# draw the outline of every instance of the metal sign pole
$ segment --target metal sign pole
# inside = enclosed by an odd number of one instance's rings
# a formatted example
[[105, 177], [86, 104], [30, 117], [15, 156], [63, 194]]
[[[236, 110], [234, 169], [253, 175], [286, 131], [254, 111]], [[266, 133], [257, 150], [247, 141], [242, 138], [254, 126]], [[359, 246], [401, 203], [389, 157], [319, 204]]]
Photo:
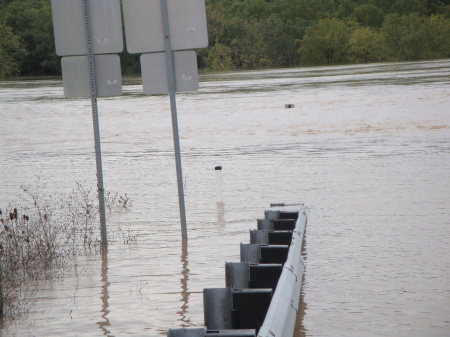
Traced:
[[101, 149], [98, 112], [95, 66], [90, 23], [88, 0], [83, 0], [85, 25], [87, 40], [88, 57], [91, 100], [94, 133], [97, 176], [97, 185], [99, 205], [101, 236], [101, 240], [103, 244], [107, 245], [106, 219], [105, 212], [105, 204], [102, 169]]
[[173, 135], [175, 154], [178, 188], [178, 192], [180, 216], [182, 235], [182, 239], [187, 239], [187, 229], [183, 182], [181, 159], [181, 155], [179, 139], [177, 113], [175, 92], [176, 88], [173, 55], [171, 48], [170, 33], [168, 13], [167, 0], [161, 0], [161, 9], [165, 47], [166, 66], [170, 99], [172, 122]]

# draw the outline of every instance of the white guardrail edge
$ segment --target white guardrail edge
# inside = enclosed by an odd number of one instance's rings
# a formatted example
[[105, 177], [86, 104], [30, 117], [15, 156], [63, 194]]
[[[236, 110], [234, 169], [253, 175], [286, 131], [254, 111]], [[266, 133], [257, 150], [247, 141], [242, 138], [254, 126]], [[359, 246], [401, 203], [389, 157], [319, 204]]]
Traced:
[[304, 262], [301, 253], [303, 242], [303, 237], [307, 220], [306, 215], [300, 210], [296, 225], [290, 249], [281, 275], [263, 324], [259, 330], [258, 337], [292, 337], [293, 335], [298, 309], [304, 269]]

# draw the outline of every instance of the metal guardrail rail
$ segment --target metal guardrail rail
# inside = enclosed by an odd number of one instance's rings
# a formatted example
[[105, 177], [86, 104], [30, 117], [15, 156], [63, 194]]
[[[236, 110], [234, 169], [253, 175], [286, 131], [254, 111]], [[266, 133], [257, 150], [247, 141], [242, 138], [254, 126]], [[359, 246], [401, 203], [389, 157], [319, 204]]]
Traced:
[[226, 262], [226, 288], [204, 288], [204, 307], [205, 327], [199, 328], [184, 328], [170, 329], [167, 337], [206, 337], [210, 336], [259, 337], [293, 337], [300, 297], [301, 287], [304, 270], [304, 262], [301, 254], [307, 218], [303, 209], [295, 212], [289, 211], [269, 210], [265, 212], [265, 218], [257, 221], [259, 229], [250, 231], [250, 244], [241, 244], [241, 262]]
[[304, 262], [301, 253], [303, 246], [303, 240], [307, 219], [304, 213], [299, 212], [299, 214], [293, 234], [291, 245], [287, 259], [285, 263], [268, 311], [263, 324], [258, 333], [258, 337], [289, 337], [293, 336], [300, 297], [301, 287], [304, 270]]

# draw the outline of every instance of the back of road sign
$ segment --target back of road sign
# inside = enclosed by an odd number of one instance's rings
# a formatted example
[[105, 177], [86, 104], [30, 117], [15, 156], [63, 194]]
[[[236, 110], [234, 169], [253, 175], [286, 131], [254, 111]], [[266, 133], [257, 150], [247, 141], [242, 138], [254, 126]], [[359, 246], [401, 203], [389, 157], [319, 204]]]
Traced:
[[[88, 57], [85, 54], [80, 56], [75, 56], [63, 57], [61, 61], [63, 79], [64, 93], [67, 98], [86, 98], [91, 97], [91, 91], [89, 77]], [[95, 55], [96, 84], [97, 96], [99, 97], [120, 96], [122, 93], [122, 80], [119, 55], [114, 54], [109, 55]]]
[[[142, 78], [144, 93], [148, 95], [155, 94], [162, 94], [169, 93], [168, 79], [167, 74], [165, 53], [148, 53], [141, 55], [141, 64]], [[174, 61], [175, 82], [176, 92], [180, 92], [197, 91], [199, 86], [196, 53], [193, 51], [188, 50], [186, 51], [177, 51], [173, 53]]]
[[[56, 53], [60, 56], [75, 55], [87, 55], [87, 44], [83, 0], [52, 0], [51, 4], [54, 29]], [[119, 0], [89, 0], [89, 10], [91, 29], [93, 54], [106, 54], [119, 53], [123, 51], [123, 42], [120, 5]]]
[[[128, 53], [144, 53], [161, 52], [165, 51], [162, 17], [161, 16], [161, 4], [160, 0], [123, 0], [124, 21], [127, 47]], [[167, 0], [170, 32], [171, 46], [171, 50], [181, 50], [201, 48], [208, 46], [205, 4], [204, 0]]]

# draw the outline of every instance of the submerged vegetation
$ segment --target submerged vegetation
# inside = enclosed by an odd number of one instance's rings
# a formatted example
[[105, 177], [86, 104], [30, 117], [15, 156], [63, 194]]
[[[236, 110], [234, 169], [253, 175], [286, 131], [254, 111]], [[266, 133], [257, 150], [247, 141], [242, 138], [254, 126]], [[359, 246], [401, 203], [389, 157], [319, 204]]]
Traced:
[[[317, 65], [390, 61], [409, 61], [450, 58], [450, 4], [448, 0], [205, 0], [208, 25], [209, 47], [197, 51], [199, 67], [208, 70], [250, 69], [306, 65]], [[0, 0], [0, 77], [23, 75], [57, 75], [61, 73], [59, 57], [55, 53], [50, 0]], [[123, 73], [139, 73], [139, 55], [133, 55], [123, 52], [121, 58]]]
[[[56, 271], [64, 269], [72, 256], [84, 253], [97, 252], [100, 248], [98, 210], [98, 203], [94, 193], [79, 183], [69, 195], [52, 195], [45, 192], [45, 185], [38, 181], [34, 186], [21, 186], [23, 204], [14, 206], [10, 205], [6, 210], [0, 210], [0, 316], [15, 317], [24, 307], [20, 297], [20, 293], [23, 286], [53, 275]], [[127, 195], [121, 196], [116, 193], [107, 193], [105, 198], [108, 214], [124, 212], [129, 212], [132, 205]], [[138, 234], [132, 231], [129, 226], [110, 228], [110, 239], [128, 244], [136, 242]]]

